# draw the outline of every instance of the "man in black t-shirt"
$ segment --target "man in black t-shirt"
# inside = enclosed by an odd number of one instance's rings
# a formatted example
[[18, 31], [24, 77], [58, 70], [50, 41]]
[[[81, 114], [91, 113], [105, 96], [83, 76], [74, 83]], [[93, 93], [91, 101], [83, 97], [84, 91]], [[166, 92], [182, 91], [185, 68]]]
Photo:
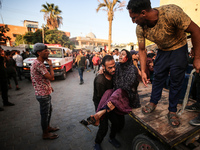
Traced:
[[[99, 74], [94, 80], [94, 86], [93, 101], [95, 106], [95, 110], [97, 110], [98, 105], [102, 97], [106, 90], [114, 88], [113, 87], [113, 82], [112, 78], [115, 73], [115, 62], [112, 56], [108, 55], [106, 55], [102, 60], [103, 74]], [[119, 115], [117, 114], [113, 111], [110, 112], [105, 114], [105, 115], [100, 121], [100, 123], [98, 131], [96, 136], [94, 149], [97, 150], [101, 150], [101, 146], [100, 145], [107, 133], [108, 129], [108, 119], [110, 120], [112, 124], [111, 127], [110, 139], [109, 141], [112, 145], [116, 147], [120, 147], [120, 144], [115, 138], [116, 133], [121, 130], [124, 126], [124, 115]]]
[[94, 86], [93, 101], [95, 106], [95, 110], [97, 110], [98, 105], [101, 99], [101, 98], [105, 92], [106, 90], [114, 88], [113, 87], [113, 82], [112, 77], [115, 73], [115, 64], [114, 60], [112, 56], [108, 56], [104, 57], [102, 61], [102, 65], [104, 72], [103, 74], [99, 74], [94, 80]]
[[[14, 106], [14, 104], [9, 102], [8, 99], [8, 88], [7, 77], [8, 79], [7, 71], [5, 65], [6, 65], [5, 62], [5, 57], [4, 59], [5, 55], [4, 52], [0, 47], [0, 84], [1, 94], [3, 101], [3, 105], [6, 106]], [[2, 111], [5, 109], [1, 108], [0, 107], [0, 111]]]

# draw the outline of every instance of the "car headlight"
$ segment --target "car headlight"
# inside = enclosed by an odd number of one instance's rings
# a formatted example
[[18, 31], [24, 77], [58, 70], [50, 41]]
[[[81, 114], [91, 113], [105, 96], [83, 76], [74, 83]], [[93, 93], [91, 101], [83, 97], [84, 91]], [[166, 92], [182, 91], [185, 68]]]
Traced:
[[24, 66], [26, 66], [28, 64], [24, 62], [23, 65]]
[[56, 62], [55, 61], [54, 66], [60, 66], [60, 62]]

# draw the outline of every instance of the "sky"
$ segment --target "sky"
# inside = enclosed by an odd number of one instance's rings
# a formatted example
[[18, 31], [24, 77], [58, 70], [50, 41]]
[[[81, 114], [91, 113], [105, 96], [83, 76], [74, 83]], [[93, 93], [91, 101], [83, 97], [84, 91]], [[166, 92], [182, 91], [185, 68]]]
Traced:
[[[70, 38], [78, 36], [82, 36], [85, 37], [88, 33], [93, 32], [96, 36], [96, 38], [101, 39], [108, 39], [109, 24], [106, 11], [100, 10], [97, 14], [96, 9], [99, 3], [98, 0], [2, 0], [2, 7], [0, 10], [0, 23], [11, 25], [23, 26], [23, 21], [26, 20], [37, 21], [40, 29], [43, 24], [46, 24], [44, 20], [44, 13], [40, 12], [42, 8], [42, 4], [46, 4], [46, 2], [50, 3], [54, 3], [54, 5], [57, 5], [62, 12], [61, 15], [63, 19], [63, 23], [59, 29], [66, 32], [70, 32], [71, 35]], [[136, 43], [137, 41], [135, 30], [136, 28], [136, 24], [133, 24], [129, 15], [128, 11], [126, 7], [129, 0], [125, 0], [126, 4], [122, 11], [115, 11], [114, 16], [112, 27], [112, 44], [120, 44], [124, 43], [126, 44], [131, 42]], [[152, 7], [159, 7], [160, 3], [160, 0], [151, 0]], [[102, 2], [104, 1], [100, 0]]]

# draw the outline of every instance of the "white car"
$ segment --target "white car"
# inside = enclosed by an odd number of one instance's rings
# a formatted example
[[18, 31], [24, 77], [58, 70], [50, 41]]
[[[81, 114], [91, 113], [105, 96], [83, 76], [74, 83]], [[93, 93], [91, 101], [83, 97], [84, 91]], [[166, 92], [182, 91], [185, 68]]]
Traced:
[[[72, 51], [67, 48], [62, 47], [58, 44], [49, 46], [48, 44], [44, 44], [47, 45], [50, 52], [49, 57], [52, 61], [54, 72], [54, 76], [60, 76], [62, 80], [66, 79], [66, 72], [68, 71], [72, 71], [73, 63], [73, 58], [72, 56], [68, 56], [70, 55], [69, 52]], [[23, 73], [25, 77], [25, 78], [30, 79], [30, 68], [32, 63], [36, 58], [36, 56], [32, 54], [27, 58], [23, 60]], [[48, 70], [49, 70], [49, 66], [48, 63], [44, 62]]]

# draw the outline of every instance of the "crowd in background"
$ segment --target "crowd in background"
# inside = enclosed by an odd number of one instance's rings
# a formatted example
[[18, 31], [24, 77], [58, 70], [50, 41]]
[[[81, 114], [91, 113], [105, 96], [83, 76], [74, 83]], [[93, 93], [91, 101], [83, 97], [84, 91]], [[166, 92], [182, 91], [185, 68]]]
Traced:
[[[101, 62], [103, 57], [106, 55], [112, 55], [116, 63], [117, 62], [119, 61], [119, 57], [120, 51], [117, 49], [114, 50], [110, 52], [103, 50], [99, 52], [93, 51], [94, 52], [88, 51], [83, 52], [83, 54], [86, 58], [87, 64], [86, 66], [87, 72], [91, 72], [89, 71], [93, 70], [93, 73], [97, 74], [101, 66]], [[156, 55], [156, 51], [155, 53], [153, 50], [147, 52], [147, 67], [146, 71], [148, 78], [152, 83], [153, 77], [153, 63], [155, 59]], [[138, 51], [132, 50], [130, 52], [132, 56], [132, 60], [134, 65], [138, 68], [139, 74], [141, 74], [140, 72], [140, 68], [139, 55]], [[73, 56], [74, 62], [78, 54], [77, 52], [73, 52]], [[75, 68], [77, 67], [77, 63], [76, 62], [74, 66]]]
[[[0, 48], [0, 69], [0, 85], [1, 94], [3, 101], [4, 106], [14, 106], [14, 104], [9, 102], [8, 99], [8, 89], [12, 89], [11, 83], [11, 79], [13, 79], [15, 84], [15, 90], [20, 90], [19, 84], [18, 81], [19, 79], [21, 82], [22, 78], [23, 74], [22, 75], [23, 59], [24, 59], [30, 56], [29, 55], [28, 51], [24, 52], [21, 54], [20, 55], [20, 51], [15, 50], [11, 51], [8, 50], [4, 51], [4, 50]], [[5, 109], [1, 108], [0, 107], [0, 111], [2, 111]]]
[[[20, 55], [20, 51], [15, 50], [13, 51], [6, 50], [4, 53], [3, 58], [4, 56], [4, 62], [7, 69], [7, 77], [8, 89], [12, 89], [11, 82], [11, 80], [13, 80], [15, 84], [15, 90], [20, 90], [18, 80], [22, 81], [23, 72], [22, 74], [23, 60], [30, 56], [28, 51], [24, 52], [24, 50]], [[86, 68], [87, 72], [89, 72], [93, 70], [93, 73], [97, 75], [101, 65], [102, 58], [106, 55], [112, 55], [116, 63], [117, 62], [119, 61], [119, 56], [120, 52], [118, 49], [112, 50], [114, 51], [109, 52], [105, 50], [99, 51], [101, 52], [91, 51], [83, 51], [83, 55], [86, 57], [86, 61], [87, 63]], [[152, 50], [147, 51], [146, 71], [147, 77], [150, 81], [151, 84], [153, 80], [154, 67], [154, 63], [156, 56], [156, 51]], [[135, 65], [138, 70], [139, 75], [141, 75], [140, 66], [139, 55], [138, 51], [132, 50], [130, 52], [132, 56], [132, 60], [134, 65]], [[193, 57], [191, 53], [189, 53], [189, 67], [188, 65], [189, 71], [187, 69], [186, 73], [190, 73], [193, 68], [191, 64], [193, 63]], [[165, 89], [169, 89], [170, 83], [170, 72], [169, 75], [165, 83], [164, 87]], [[186, 89], [186, 84], [184, 84], [183, 90], [182, 90], [180, 98], [182, 100], [184, 96]], [[73, 51], [73, 57], [74, 61], [79, 54], [75, 51], [74, 53]], [[193, 90], [191, 90], [191, 97], [194, 97]], [[77, 67], [77, 63], [75, 63], [74, 67]]]
[[[94, 74], [98, 74], [99, 68], [100, 70], [102, 58], [106, 55], [112, 55], [116, 63], [117, 61], [118, 63], [120, 51], [118, 49], [112, 50], [114, 51], [109, 52], [105, 50], [99, 51], [101, 52], [91, 51], [83, 51], [83, 54], [86, 58], [87, 63], [86, 68], [87, 72], [93, 71]], [[157, 54], [157, 50], [151, 50], [147, 51], [146, 70], [147, 77], [151, 83], [153, 82], [154, 66], [154, 62]], [[188, 75], [191, 71], [193, 68], [192, 64], [193, 62], [193, 57], [190, 51], [189, 53], [189, 57], [188, 61], [189, 63], [188, 68], [186, 71], [186, 77], [185, 82], [186, 82], [183, 86], [182, 91], [180, 97], [180, 103], [182, 103], [182, 100], [184, 97], [187, 86]], [[131, 50], [130, 52], [132, 56], [132, 60], [134, 65], [135, 65], [138, 70], [139, 75], [141, 75], [139, 56], [139, 52], [134, 50]], [[170, 71], [167, 79], [164, 85], [164, 88], [168, 90], [170, 86]], [[74, 62], [78, 54], [77, 52], [73, 52], [73, 56]], [[74, 66], [75, 68], [77, 67], [77, 63], [76, 62]], [[193, 90], [191, 90], [191, 93], [193, 93]], [[191, 94], [191, 98], [193, 95], [194, 94]]]

